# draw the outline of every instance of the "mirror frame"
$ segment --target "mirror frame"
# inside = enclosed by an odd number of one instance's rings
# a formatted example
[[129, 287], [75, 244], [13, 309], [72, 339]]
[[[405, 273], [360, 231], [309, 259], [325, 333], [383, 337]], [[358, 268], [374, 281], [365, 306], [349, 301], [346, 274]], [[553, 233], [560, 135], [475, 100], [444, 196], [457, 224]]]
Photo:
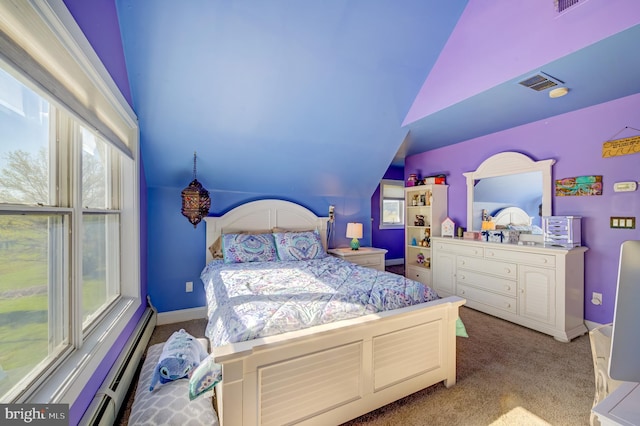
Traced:
[[552, 216], [552, 173], [551, 168], [555, 161], [554, 159], [535, 161], [526, 155], [516, 152], [501, 152], [490, 157], [483, 161], [478, 168], [474, 171], [463, 173], [466, 178], [467, 186], [467, 230], [473, 230], [473, 214], [474, 192], [475, 181], [479, 179], [492, 177], [531, 172], [540, 171], [542, 175], [542, 216]]

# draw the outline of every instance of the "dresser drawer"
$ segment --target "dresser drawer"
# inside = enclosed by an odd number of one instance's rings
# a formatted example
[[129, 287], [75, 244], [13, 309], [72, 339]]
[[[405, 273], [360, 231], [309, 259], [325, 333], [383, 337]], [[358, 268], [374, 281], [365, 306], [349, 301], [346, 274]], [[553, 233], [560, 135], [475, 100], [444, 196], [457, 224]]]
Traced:
[[465, 286], [469, 285], [480, 288], [482, 290], [488, 290], [506, 295], [507, 296], [516, 297], [516, 287], [517, 289], [516, 281], [483, 274], [483, 273], [460, 269], [457, 273], [456, 279], [457, 285], [461, 284]]
[[[468, 286], [457, 284], [457, 295], [472, 301], [474, 301], [506, 311], [515, 314], [517, 313], [517, 306], [516, 299], [506, 296], [485, 291]], [[470, 303], [470, 307], [472, 307]]]
[[360, 265], [377, 269], [384, 267], [382, 263], [384, 258], [379, 255], [371, 254], [373, 255], [367, 255], [353, 256], [348, 258], [348, 261]]
[[482, 247], [478, 246], [468, 245], [463, 245], [453, 244], [445, 242], [438, 241], [434, 243], [437, 250], [452, 252], [461, 255], [471, 256], [482, 257], [484, 252]]
[[431, 286], [431, 270], [427, 268], [418, 266], [408, 266], [405, 273], [405, 277], [413, 280], [418, 281], [428, 286]]
[[493, 259], [510, 261], [538, 266], [549, 267], [556, 267], [556, 260], [554, 256], [521, 251], [486, 248], [485, 251], [485, 257], [489, 259]]
[[492, 261], [481, 258], [477, 258], [464, 256], [457, 256], [457, 268], [470, 269], [470, 270], [481, 271], [488, 274], [492, 274], [508, 278], [515, 279], [517, 278], [517, 265], [512, 263]]

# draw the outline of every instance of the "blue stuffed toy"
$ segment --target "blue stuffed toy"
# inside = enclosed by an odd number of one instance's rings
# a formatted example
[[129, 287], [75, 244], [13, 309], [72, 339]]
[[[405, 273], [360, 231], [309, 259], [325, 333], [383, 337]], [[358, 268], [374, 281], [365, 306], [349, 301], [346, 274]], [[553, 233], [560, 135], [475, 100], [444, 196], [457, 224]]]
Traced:
[[153, 391], [155, 385], [159, 382], [163, 384], [186, 377], [209, 355], [198, 340], [182, 329], [180, 331], [174, 332], [165, 344], [152, 378], [149, 390]]

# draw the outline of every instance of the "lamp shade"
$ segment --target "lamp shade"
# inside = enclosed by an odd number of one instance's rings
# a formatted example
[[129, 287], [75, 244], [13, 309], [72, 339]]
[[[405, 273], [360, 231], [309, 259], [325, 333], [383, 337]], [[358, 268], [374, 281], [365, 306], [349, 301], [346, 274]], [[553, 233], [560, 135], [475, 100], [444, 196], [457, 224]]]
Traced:
[[363, 227], [362, 223], [348, 223], [347, 226], [346, 237], [349, 238], [358, 238], [358, 239], [363, 237]]
[[347, 223], [347, 230], [346, 234], [347, 238], [352, 238], [350, 245], [352, 250], [358, 250], [360, 246], [358, 239], [363, 237], [363, 227], [362, 223]]

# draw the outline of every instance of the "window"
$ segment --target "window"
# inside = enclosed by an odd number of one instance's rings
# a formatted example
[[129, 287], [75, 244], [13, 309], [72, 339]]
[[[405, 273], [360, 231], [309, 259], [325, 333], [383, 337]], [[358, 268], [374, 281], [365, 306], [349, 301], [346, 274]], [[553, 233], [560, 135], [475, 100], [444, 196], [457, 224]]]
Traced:
[[[0, 213], [0, 402], [74, 402], [140, 305], [137, 127], [133, 113], [108, 93], [107, 84], [93, 86], [104, 76], [80, 59], [86, 53], [75, 46], [72, 54], [59, 40], [71, 40], [48, 32], [57, 25], [45, 22], [41, 16], [56, 22], [49, 7], [60, 8], [62, 2], [26, 2], [0, 11], [6, 19], [0, 22], [0, 29], [17, 43], [19, 37], [38, 39], [38, 44], [27, 44], [41, 53], [49, 48], [57, 54], [27, 56], [23, 50], [10, 48], [11, 41], [0, 38]], [[84, 105], [72, 94], [73, 90], [92, 94]], [[21, 16], [28, 17], [29, 25], [20, 27]], [[65, 81], [48, 71], [60, 71]], [[64, 64], [65, 54], [75, 59]], [[47, 8], [46, 13], [36, 13], [37, 8]], [[47, 61], [62, 61], [54, 65]], [[8, 22], [15, 26], [3, 27]]]
[[380, 184], [380, 229], [400, 229], [404, 227], [404, 182], [400, 180], [383, 179]]

